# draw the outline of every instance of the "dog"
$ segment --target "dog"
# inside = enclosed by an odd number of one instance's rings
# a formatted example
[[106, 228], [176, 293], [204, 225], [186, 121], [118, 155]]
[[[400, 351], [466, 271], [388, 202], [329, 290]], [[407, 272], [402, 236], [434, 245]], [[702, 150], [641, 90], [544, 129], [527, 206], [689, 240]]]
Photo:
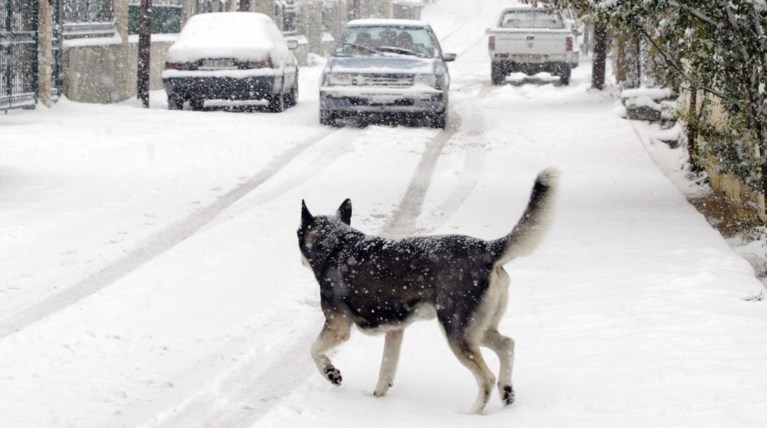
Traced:
[[470, 370], [477, 382], [479, 390], [471, 411], [480, 414], [491, 396], [495, 378], [482, 357], [479, 346], [488, 347], [497, 354], [500, 362], [497, 387], [504, 405], [510, 405], [516, 396], [511, 381], [515, 345], [512, 339], [499, 333], [498, 325], [507, 305], [509, 278], [503, 266], [513, 259], [531, 254], [541, 242], [552, 220], [559, 176], [557, 169], [549, 168], [537, 175], [525, 212], [510, 233], [499, 239], [488, 241], [468, 236], [456, 235], [413, 237], [397, 240], [367, 235], [351, 227], [352, 205], [348, 198], [341, 204], [334, 216], [313, 216], [302, 200], [301, 225], [297, 232], [299, 248], [305, 265], [310, 267], [319, 285], [321, 306], [325, 319], [321, 332], [311, 347], [311, 354], [321, 375], [333, 384], [340, 385], [343, 377], [327, 355], [328, 351], [349, 339], [352, 325], [367, 333], [385, 333], [384, 353], [374, 396], [383, 398], [393, 384], [405, 327], [419, 319], [438, 319], [452, 351], [461, 363]]

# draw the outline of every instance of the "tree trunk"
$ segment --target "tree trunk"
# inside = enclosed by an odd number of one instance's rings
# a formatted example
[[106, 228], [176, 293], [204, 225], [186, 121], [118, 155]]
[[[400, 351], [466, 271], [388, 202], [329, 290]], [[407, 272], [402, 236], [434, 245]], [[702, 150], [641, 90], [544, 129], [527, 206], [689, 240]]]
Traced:
[[137, 97], [141, 100], [144, 107], [149, 108], [149, 96], [151, 37], [152, 28], [151, 25], [151, 0], [141, 0], [139, 12], [139, 33], [138, 56], [137, 79]]
[[596, 22], [594, 26], [594, 57], [592, 69], [592, 89], [604, 90], [606, 69], [607, 47], [607, 28], [605, 23], [601, 22]]
[[360, 19], [361, 17], [361, 0], [354, 0], [353, 3], [353, 13], [354, 19]]
[[703, 169], [702, 165], [700, 165], [698, 144], [697, 140], [698, 136], [699, 116], [697, 109], [697, 89], [694, 85], [690, 90], [689, 113], [686, 129], [688, 144], [688, 153], [690, 160], [692, 171], [697, 173], [702, 171]]
[[764, 123], [760, 122], [757, 126], [757, 136], [762, 141], [759, 141], [760, 147], [760, 153], [761, 157], [760, 161], [761, 167], [761, 192], [765, 201], [764, 208], [761, 213], [763, 225], [767, 225], [767, 129], [765, 129]]

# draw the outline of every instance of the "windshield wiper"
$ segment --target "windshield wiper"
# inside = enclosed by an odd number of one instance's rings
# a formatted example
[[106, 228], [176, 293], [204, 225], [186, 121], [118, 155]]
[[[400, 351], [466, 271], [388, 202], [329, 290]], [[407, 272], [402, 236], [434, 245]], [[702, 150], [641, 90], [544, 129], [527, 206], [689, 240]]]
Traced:
[[392, 46], [381, 46], [380, 45], [379, 50], [387, 52], [391, 52], [404, 55], [417, 56], [421, 56], [420, 54], [412, 50], [404, 48]]
[[353, 43], [343, 43], [342, 46], [347, 46], [355, 48], [377, 54], [380, 54], [381, 52], [373, 48], [368, 47], [366, 46]]

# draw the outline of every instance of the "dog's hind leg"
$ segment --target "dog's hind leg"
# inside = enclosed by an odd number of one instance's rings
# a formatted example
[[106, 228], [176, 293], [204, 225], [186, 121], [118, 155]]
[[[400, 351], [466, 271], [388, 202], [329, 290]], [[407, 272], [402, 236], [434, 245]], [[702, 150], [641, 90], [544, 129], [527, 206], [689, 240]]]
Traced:
[[340, 385], [342, 381], [342, 377], [340, 372], [332, 363], [326, 354], [330, 350], [349, 339], [351, 328], [351, 322], [342, 315], [326, 321], [319, 336], [314, 342], [311, 348], [311, 354], [319, 371], [322, 376], [335, 385]]
[[374, 392], [374, 396], [379, 397], [385, 396], [389, 388], [393, 385], [393, 381], [396, 373], [403, 336], [404, 330], [394, 330], [386, 333], [385, 340], [384, 349], [378, 382]]
[[488, 401], [491, 394], [495, 379], [493, 374], [488, 367], [483, 358], [478, 345], [462, 337], [450, 337], [449, 335], [448, 339], [451, 349], [461, 363], [471, 371], [477, 382], [479, 391], [476, 399], [471, 409], [471, 413], [481, 413]]
[[514, 402], [515, 396], [512, 384], [511, 377], [513, 368], [514, 350], [515, 345], [513, 339], [502, 335], [494, 328], [486, 331], [482, 340], [481, 344], [493, 350], [498, 356], [500, 363], [500, 369], [498, 381], [498, 389], [503, 404], [508, 406]]

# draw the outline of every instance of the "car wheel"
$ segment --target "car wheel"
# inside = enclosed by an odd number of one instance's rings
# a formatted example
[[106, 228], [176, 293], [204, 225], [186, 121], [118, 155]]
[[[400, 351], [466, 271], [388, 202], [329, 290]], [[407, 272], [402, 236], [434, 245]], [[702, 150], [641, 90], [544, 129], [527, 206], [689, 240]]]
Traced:
[[279, 113], [284, 111], [286, 107], [285, 94], [282, 92], [278, 93], [269, 97], [267, 109], [271, 112], [275, 113]]
[[571, 76], [571, 68], [569, 64], [568, 64], [564, 66], [560, 72], [559, 80], [561, 85], [569, 85]]
[[506, 75], [505, 71], [502, 65], [497, 63], [491, 63], [491, 80], [493, 85], [500, 85], [505, 81]]
[[195, 98], [190, 99], [190, 104], [191, 108], [195, 111], [199, 111], [203, 109], [205, 101], [204, 98], [199, 97], [195, 97]]
[[297, 105], [298, 95], [298, 84], [296, 83], [287, 96], [286, 101], [287, 106], [290, 107]]
[[442, 112], [434, 114], [430, 116], [430, 122], [429, 124], [431, 128], [442, 129], [446, 129], [447, 114], [447, 110], [442, 111]]
[[337, 116], [331, 111], [320, 108], [319, 121], [321, 125], [332, 126], [336, 126], [336, 122]]
[[297, 67], [294, 79], [294, 85], [289, 96], [290, 98], [290, 107], [296, 106], [298, 101], [299, 93], [299, 72]]
[[169, 94], [168, 97], [168, 106], [169, 110], [179, 110], [183, 109], [183, 105], [184, 101], [181, 97], [175, 94]]

